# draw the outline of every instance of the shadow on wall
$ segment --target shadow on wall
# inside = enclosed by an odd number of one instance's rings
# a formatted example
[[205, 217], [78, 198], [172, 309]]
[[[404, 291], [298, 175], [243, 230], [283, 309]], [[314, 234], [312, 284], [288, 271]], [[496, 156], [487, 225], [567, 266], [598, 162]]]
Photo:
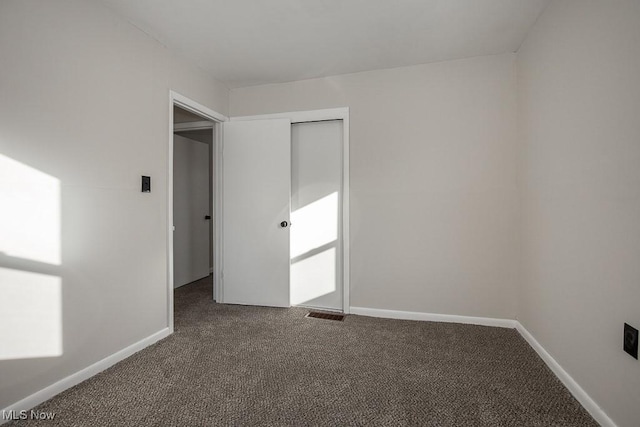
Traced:
[[61, 188], [59, 179], [0, 154], [0, 305], [0, 361], [4, 360], [56, 357], [63, 355], [62, 330], [62, 281], [60, 272], [61, 264]]
[[292, 212], [291, 217], [292, 226], [291, 231], [291, 304], [296, 305], [305, 303], [336, 291], [338, 278], [337, 261], [339, 214], [339, 205], [338, 192], [334, 192]]

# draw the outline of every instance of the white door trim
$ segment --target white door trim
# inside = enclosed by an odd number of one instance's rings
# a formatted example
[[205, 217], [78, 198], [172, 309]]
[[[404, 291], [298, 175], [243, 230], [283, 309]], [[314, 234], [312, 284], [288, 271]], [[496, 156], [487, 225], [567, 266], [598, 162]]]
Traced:
[[[177, 106], [210, 120], [217, 124], [228, 120], [227, 117], [174, 91], [169, 90], [169, 136], [167, 150], [167, 302], [167, 326], [171, 334], [174, 330], [174, 306], [173, 293], [174, 278], [173, 229], [173, 144], [174, 125], [173, 107]], [[220, 271], [221, 261], [221, 242], [222, 238], [221, 231], [221, 194], [222, 188], [221, 184], [222, 160], [221, 151], [222, 139], [221, 126], [213, 125], [214, 139], [213, 143], [214, 171], [213, 177], [214, 183], [214, 208], [213, 212], [214, 220], [213, 234], [212, 238], [214, 243], [214, 281], [216, 294], [214, 298], [220, 301], [221, 279]]]
[[349, 107], [280, 113], [247, 116], [231, 117], [230, 120], [257, 120], [287, 118], [293, 123], [334, 120], [343, 120], [343, 177], [342, 200], [342, 217], [343, 275], [343, 312], [347, 315], [350, 311], [350, 257], [349, 216], [350, 208], [349, 203], [350, 199], [349, 190], [350, 187], [349, 176]]

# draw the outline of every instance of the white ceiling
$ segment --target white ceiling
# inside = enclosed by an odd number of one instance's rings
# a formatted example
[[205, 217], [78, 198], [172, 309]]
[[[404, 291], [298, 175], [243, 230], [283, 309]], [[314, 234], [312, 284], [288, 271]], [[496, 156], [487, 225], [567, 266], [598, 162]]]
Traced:
[[446, 60], [516, 51], [548, 0], [179, 0], [100, 0], [122, 16], [172, 49], [177, 51], [231, 87], [290, 81], [369, 70], [397, 67]]

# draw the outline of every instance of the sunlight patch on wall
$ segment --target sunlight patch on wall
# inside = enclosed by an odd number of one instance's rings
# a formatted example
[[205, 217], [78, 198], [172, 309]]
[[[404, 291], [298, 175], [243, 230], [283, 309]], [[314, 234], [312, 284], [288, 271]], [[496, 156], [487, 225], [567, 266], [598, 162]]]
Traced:
[[306, 303], [324, 295], [330, 294], [336, 290], [336, 248], [331, 248], [305, 259], [297, 261], [291, 265], [290, 292], [291, 305], [296, 305]]
[[0, 313], [0, 360], [19, 359], [60, 356], [62, 352], [62, 306], [61, 283], [60, 277], [2, 268], [0, 268], [0, 299], [2, 306]]
[[334, 192], [291, 213], [291, 247], [290, 251], [292, 259], [338, 239], [338, 220], [339, 216], [338, 203], [338, 192]]
[[13, 257], [56, 265], [61, 264], [60, 243], [60, 181], [56, 178], [0, 154], [0, 253]]

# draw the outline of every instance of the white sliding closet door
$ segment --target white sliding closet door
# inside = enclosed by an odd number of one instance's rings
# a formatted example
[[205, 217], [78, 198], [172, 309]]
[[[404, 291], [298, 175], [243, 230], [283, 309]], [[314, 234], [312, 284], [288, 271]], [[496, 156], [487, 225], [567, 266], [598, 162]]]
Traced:
[[291, 164], [291, 122], [287, 119], [225, 122], [223, 126], [223, 248], [223, 288], [222, 303], [286, 307], [290, 306], [289, 287], [289, 240]]
[[291, 304], [341, 311], [343, 307], [342, 254], [342, 180], [343, 120], [338, 120], [296, 123], [292, 125], [291, 170], [291, 292]]

